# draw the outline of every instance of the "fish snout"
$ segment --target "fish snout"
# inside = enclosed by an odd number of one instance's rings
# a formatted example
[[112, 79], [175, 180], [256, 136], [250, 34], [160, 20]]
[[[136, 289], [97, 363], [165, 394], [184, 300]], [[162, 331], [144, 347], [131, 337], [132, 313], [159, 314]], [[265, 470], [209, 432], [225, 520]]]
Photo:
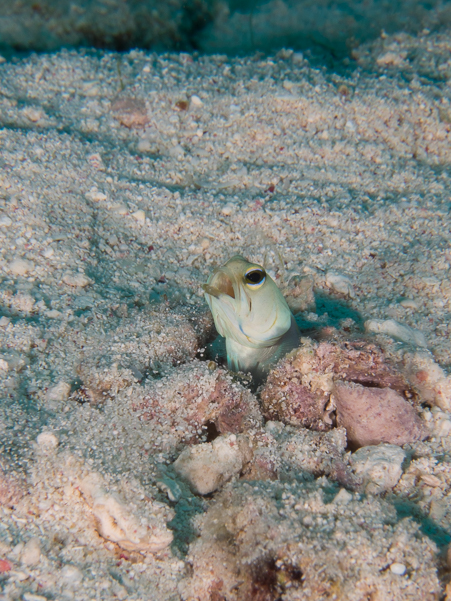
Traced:
[[230, 277], [226, 273], [219, 271], [214, 274], [209, 283], [202, 285], [203, 290], [208, 294], [214, 297], [219, 298], [220, 295], [226, 295], [235, 300], [235, 293], [232, 281]]

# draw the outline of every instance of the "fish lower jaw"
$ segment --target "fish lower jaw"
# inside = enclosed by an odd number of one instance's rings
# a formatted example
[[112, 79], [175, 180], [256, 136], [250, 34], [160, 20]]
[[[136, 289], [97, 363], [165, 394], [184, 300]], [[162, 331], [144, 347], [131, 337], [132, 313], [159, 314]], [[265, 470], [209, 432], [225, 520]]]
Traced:
[[273, 365], [289, 352], [299, 345], [300, 334], [296, 323], [293, 316], [291, 319], [291, 325], [288, 331], [276, 341], [275, 345], [256, 348], [241, 344], [232, 338], [226, 337], [227, 362], [230, 370], [235, 372], [240, 371], [247, 373], [251, 373], [256, 383], [259, 383], [267, 374]]
[[251, 371], [255, 367], [259, 360], [260, 349], [248, 347], [241, 344], [230, 338], [226, 338], [226, 346], [228, 367], [233, 371], [245, 371], [243, 372]]
[[268, 372], [278, 354], [278, 345], [271, 347], [254, 348], [245, 346], [238, 343], [234, 340], [230, 338], [226, 338], [227, 363], [230, 370], [234, 372], [239, 372], [250, 373], [257, 385]]

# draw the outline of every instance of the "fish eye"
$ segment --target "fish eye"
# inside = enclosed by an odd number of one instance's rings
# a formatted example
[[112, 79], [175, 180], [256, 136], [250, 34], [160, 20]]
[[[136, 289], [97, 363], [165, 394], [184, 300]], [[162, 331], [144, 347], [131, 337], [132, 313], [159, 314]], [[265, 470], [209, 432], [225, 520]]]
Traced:
[[252, 288], [257, 288], [261, 286], [264, 282], [266, 278], [266, 272], [261, 268], [251, 268], [245, 273], [244, 277], [247, 285]]

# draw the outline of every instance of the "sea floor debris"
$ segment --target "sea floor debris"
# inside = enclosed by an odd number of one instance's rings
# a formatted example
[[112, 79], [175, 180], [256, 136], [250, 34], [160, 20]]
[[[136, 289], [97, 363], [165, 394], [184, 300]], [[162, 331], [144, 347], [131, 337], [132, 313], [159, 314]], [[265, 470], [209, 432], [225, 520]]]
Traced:
[[[450, 129], [446, 92], [449, 52], [440, 35], [423, 33], [415, 38], [386, 36], [379, 45], [356, 49], [359, 61], [369, 69], [338, 74], [311, 66], [306, 58], [289, 54], [231, 59], [224, 56], [166, 55], [135, 51], [122, 55], [69, 50], [2, 61], [0, 209], [0, 600], [33, 599], [228, 600], [325, 599], [440, 599], [449, 592], [451, 528], [451, 399], [449, 183]], [[302, 347], [275, 367], [260, 391], [205, 356], [214, 333], [201, 288], [209, 273], [236, 252], [262, 263], [289, 299], [303, 334]], [[338, 389], [363, 393], [372, 409], [384, 395], [406, 406], [415, 435], [405, 440], [368, 439], [352, 446], [349, 425], [340, 413]], [[196, 452], [216, 467], [215, 489], [190, 488], [173, 466]], [[238, 460], [225, 469], [222, 453], [241, 443]], [[396, 61], [392, 56], [414, 46], [416, 56]]]

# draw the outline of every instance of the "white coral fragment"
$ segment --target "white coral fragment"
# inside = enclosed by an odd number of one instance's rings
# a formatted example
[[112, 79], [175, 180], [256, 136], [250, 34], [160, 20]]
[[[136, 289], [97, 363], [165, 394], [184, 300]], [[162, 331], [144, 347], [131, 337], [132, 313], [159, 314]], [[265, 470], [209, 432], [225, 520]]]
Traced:
[[106, 490], [102, 477], [98, 473], [93, 473], [83, 479], [80, 485], [80, 490], [91, 508], [96, 520], [99, 534], [104, 538], [118, 544], [122, 548], [130, 551], [157, 552], [166, 548], [173, 540], [172, 533], [166, 529], [166, 525], [146, 523], [145, 519], [139, 519], [117, 493], [111, 493]]
[[385, 334], [404, 343], [410, 344], [421, 347], [426, 347], [427, 343], [423, 333], [406, 325], [399, 323], [393, 319], [385, 320], [371, 319], [373, 320], [367, 320], [364, 325], [366, 331], [381, 334]]
[[434, 413], [434, 417], [432, 425], [432, 433], [434, 437], [440, 438], [444, 438], [451, 435], [451, 418], [449, 414], [441, 411], [439, 409]]
[[359, 476], [363, 478], [367, 493], [377, 493], [389, 490], [395, 486], [399, 480], [403, 472], [402, 465], [406, 457], [405, 451], [397, 445], [386, 444], [382, 444], [377, 446], [370, 446], [364, 447], [358, 450], [352, 455], [351, 462], [354, 472]]
[[341, 294], [345, 295], [350, 298], [355, 298], [355, 292], [352, 284], [350, 280], [346, 277], [342, 275], [335, 273], [331, 272], [327, 272], [326, 277], [326, 285], [330, 288]]
[[415, 387], [420, 394], [422, 401], [427, 401], [435, 405], [444, 411], [451, 412], [451, 376], [447, 376], [445, 372], [434, 360], [431, 354], [427, 351], [420, 351], [422, 352], [408, 353], [404, 354], [404, 362], [406, 366], [410, 383]]
[[185, 449], [174, 463], [174, 470], [188, 482], [193, 491], [202, 495], [208, 494], [218, 489], [235, 475], [239, 474], [248, 459], [247, 455], [250, 451], [244, 442], [237, 439], [235, 434], [217, 437], [213, 442], [198, 445]]

